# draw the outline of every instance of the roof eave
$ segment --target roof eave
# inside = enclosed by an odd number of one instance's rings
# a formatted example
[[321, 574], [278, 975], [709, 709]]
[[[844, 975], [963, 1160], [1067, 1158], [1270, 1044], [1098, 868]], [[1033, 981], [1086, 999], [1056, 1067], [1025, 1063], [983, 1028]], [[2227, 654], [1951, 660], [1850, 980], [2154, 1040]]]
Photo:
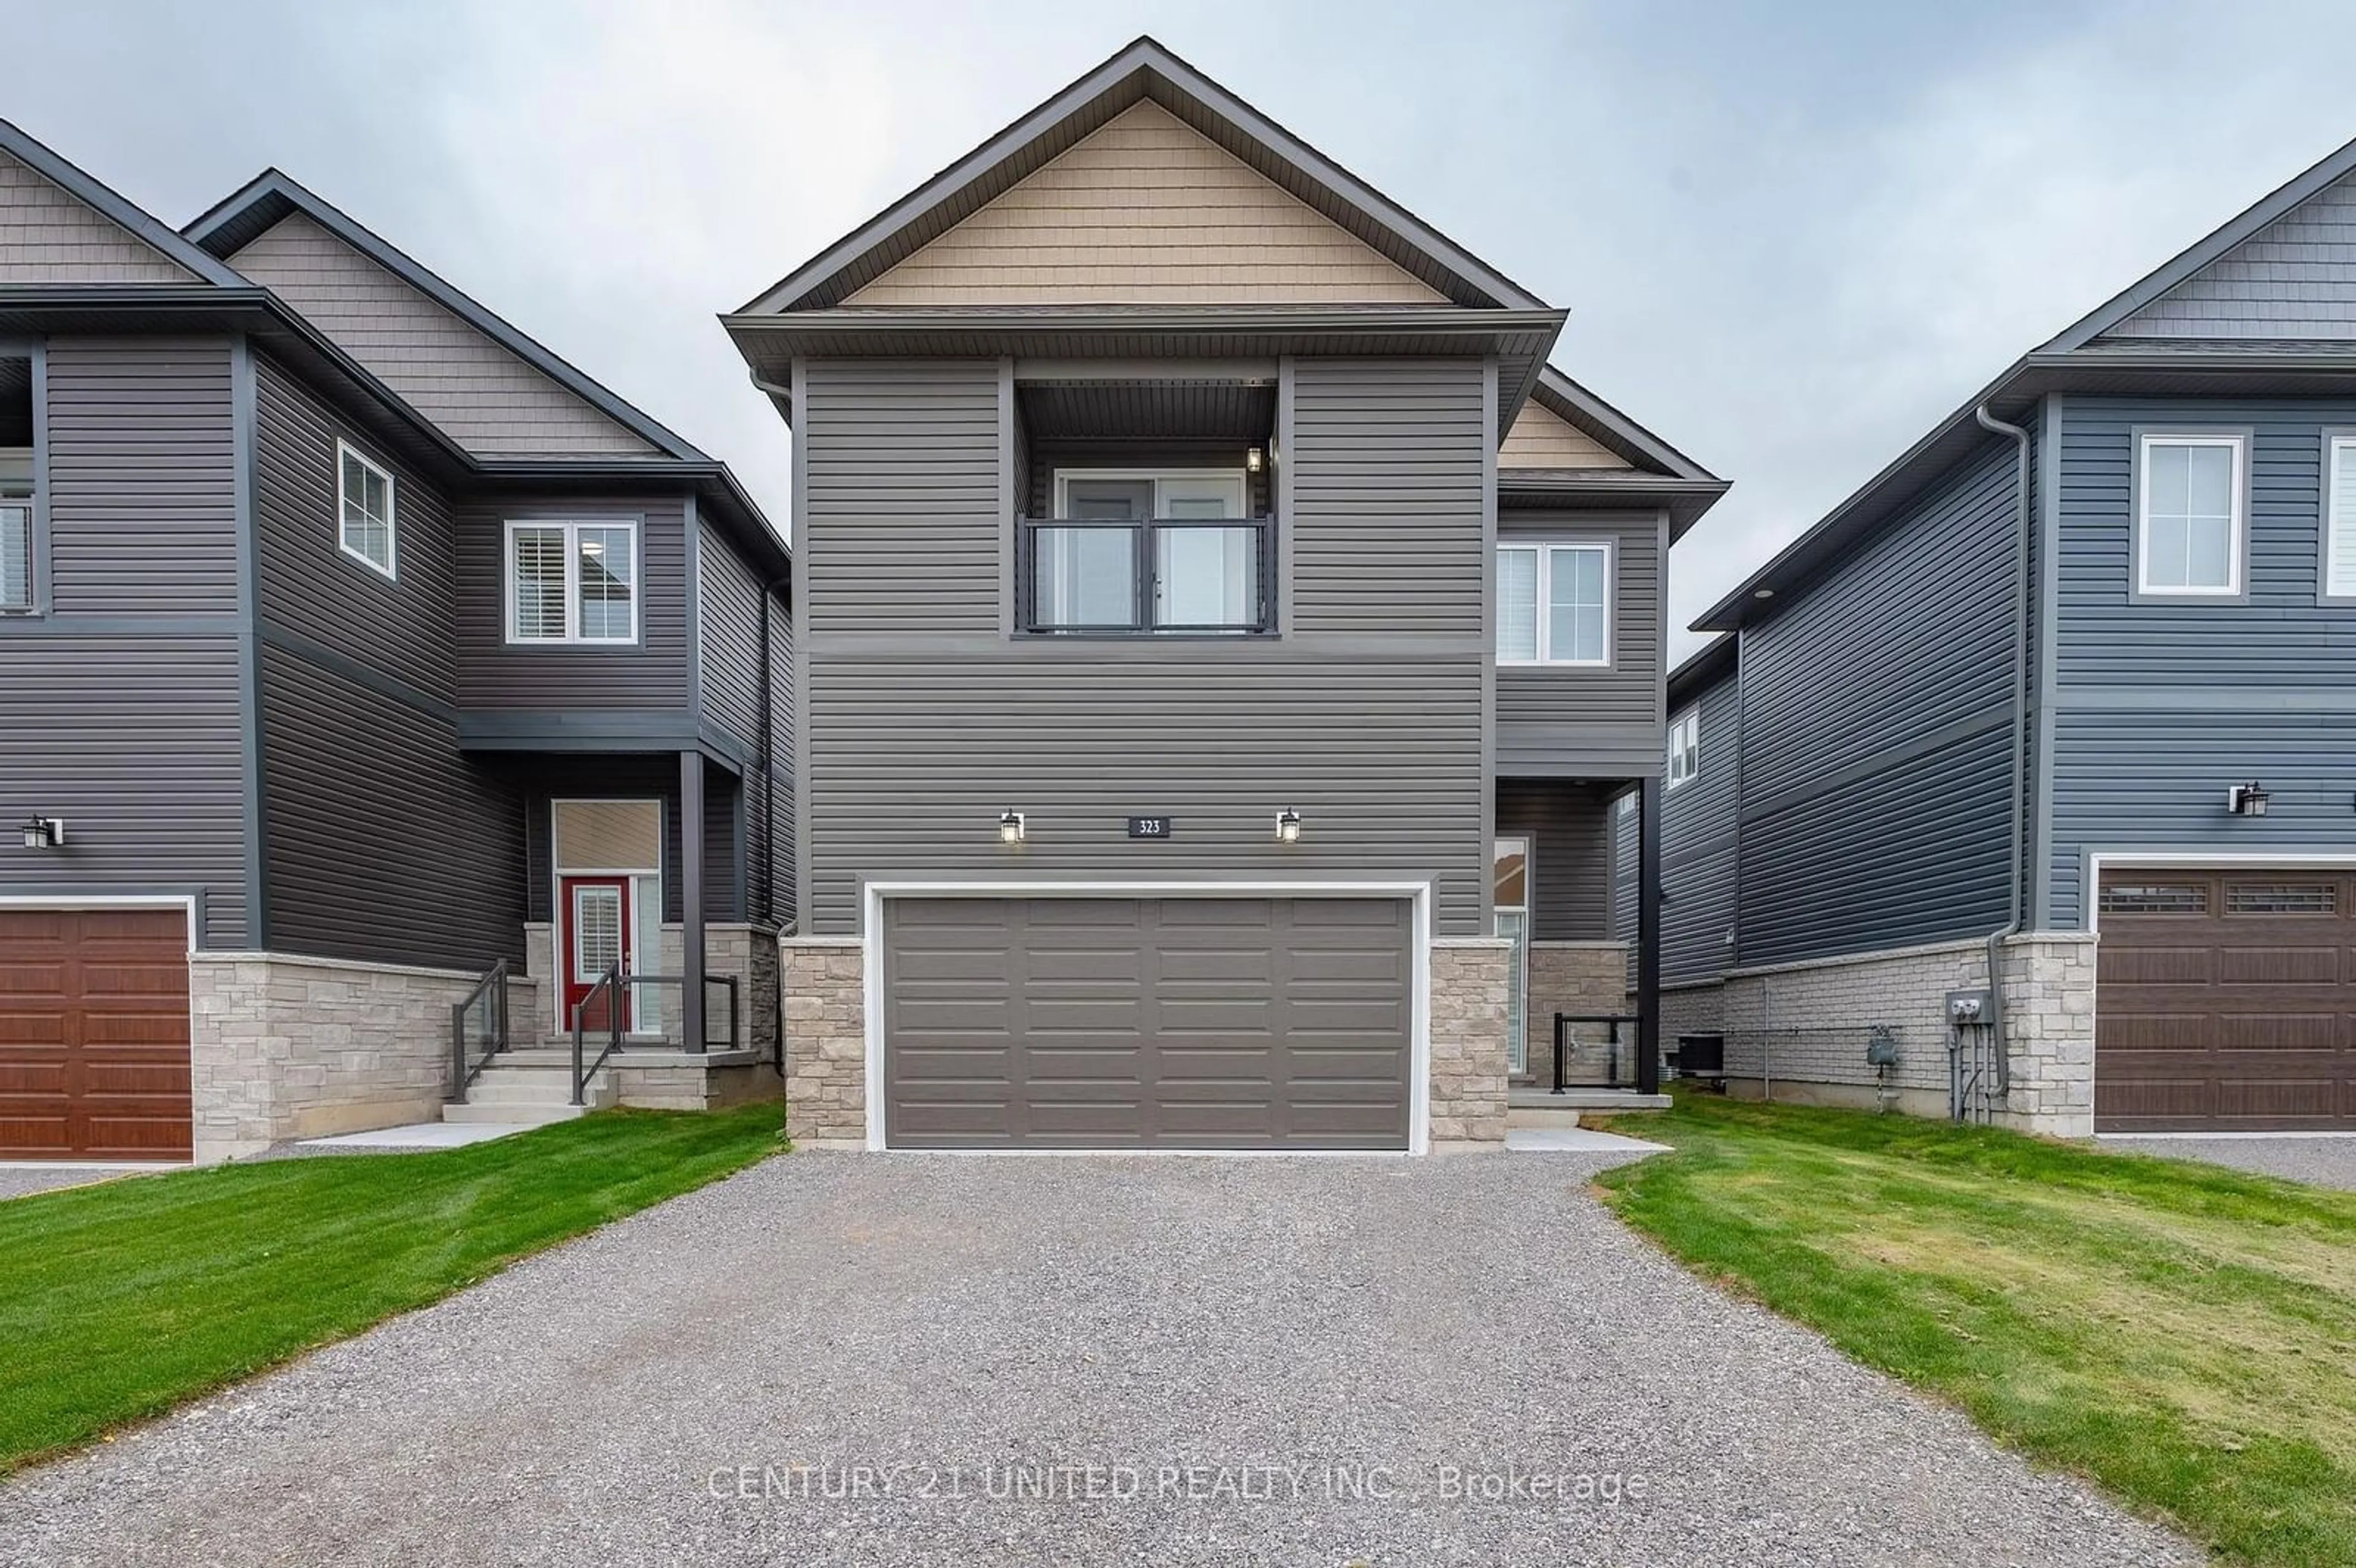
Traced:
[[1542, 368], [1532, 395], [1539, 403], [1641, 466], [1651, 466], [1680, 479], [1715, 481], [1717, 476], [1550, 364]]

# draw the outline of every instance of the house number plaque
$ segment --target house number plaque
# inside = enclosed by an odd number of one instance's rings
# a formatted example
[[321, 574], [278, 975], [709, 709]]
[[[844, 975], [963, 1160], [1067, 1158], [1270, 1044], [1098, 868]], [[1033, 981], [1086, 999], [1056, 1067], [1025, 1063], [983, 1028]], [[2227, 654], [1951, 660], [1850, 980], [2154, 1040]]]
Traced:
[[1133, 816], [1127, 818], [1128, 837], [1132, 839], [1167, 839], [1172, 836], [1173, 821], [1170, 817], [1159, 816]]

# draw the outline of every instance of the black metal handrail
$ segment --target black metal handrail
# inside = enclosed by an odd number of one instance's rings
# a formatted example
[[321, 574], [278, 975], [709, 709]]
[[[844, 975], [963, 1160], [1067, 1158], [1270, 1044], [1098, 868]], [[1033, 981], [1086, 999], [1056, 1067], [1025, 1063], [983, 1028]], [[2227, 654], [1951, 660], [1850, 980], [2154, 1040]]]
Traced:
[[[623, 1042], [623, 998], [626, 994], [623, 968], [617, 964], [609, 967], [573, 1008], [572, 1022], [573, 1086], [570, 1103], [577, 1106], [584, 1104], [586, 1084], [621, 1046]], [[584, 1067], [585, 1049], [585, 1019], [591, 1005], [603, 993], [606, 999], [607, 1040], [594, 1061]]]
[[1619, 1087], [1621, 1025], [1640, 1022], [1638, 1015], [1573, 1015], [1558, 1012], [1553, 1015], [1553, 1084], [1550, 1093], [1560, 1094], [1567, 1093], [1566, 1070], [1566, 1026], [1580, 1024], [1603, 1024], [1609, 1026], [1605, 1087]]
[[[1118, 519], [1021, 517], [1018, 529], [1017, 595], [1020, 627], [1028, 635], [1076, 636], [1264, 635], [1275, 631], [1277, 552], [1274, 517], [1263, 514], [1248, 517]], [[1254, 532], [1252, 617], [1248, 623], [1203, 624], [1160, 623], [1156, 617], [1161, 534], [1191, 529], [1248, 529]], [[1125, 532], [1130, 534], [1130, 614], [1123, 622], [1065, 624], [1043, 620], [1037, 600], [1038, 536], [1042, 530]]]
[[[509, 1048], [509, 961], [502, 957], [483, 976], [465, 999], [452, 1005], [452, 1052], [446, 1098], [453, 1103], [465, 1103], [468, 1087], [498, 1053]], [[480, 1033], [486, 1046], [478, 1057], [468, 1047], [468, 1016], [479, 1007], [483, 1012], [484, 1027]]]

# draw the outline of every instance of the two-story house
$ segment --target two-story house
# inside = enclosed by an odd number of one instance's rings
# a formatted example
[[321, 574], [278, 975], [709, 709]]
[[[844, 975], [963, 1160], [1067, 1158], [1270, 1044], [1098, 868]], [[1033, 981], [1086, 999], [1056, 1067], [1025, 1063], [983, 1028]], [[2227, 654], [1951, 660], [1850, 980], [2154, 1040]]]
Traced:
[[[788, 558], [727, 470], [298, 185], [270, 172], [177, 233], [12, 127], [0, 126], [0, 1157], [221, 1158], [293, 1137], [433, 1117], [485, 1062], [454, 1056], [453, 1007], [472, 1005], [485, 1022], [461, 1036], [529, 1048], [581, 1017], [685, 1061], [642, 1076], [649, 1095], [690, 1102], [750, 1090], [775, 1045], [775, 928], [793, 871]], [[487, 1099], [566, 1104], [576, 1083], [551, 1061]]]
[[1692, 726], [1665, 800], [1666, 835], [1691, 853], [1665, 866], [1669, 1030], [1722, 1030], [1736, 1080], [1784, 1096], [1883, 1102], [2055, 1132], [2356, 1128], [2356, 144], [2325, 160], [2021, 358], [1697, 623], [1727, 635], [1672, 677], [1672, 726]]
[[1659, 786], [1665, 551], [1725, 486], [1546, 364], [1565, 317], [1160, 48], [1141, 39], [725, 318], [755, 376], [795, 431], [796, 936], [785, 943], [789, 1125], [802, 1142], [866, 1147], [1421, 1149], [1502, 1138], [1509, 1076], [1533, 1072], [1539, 1018], [1622, 1008], [1623, 954], [1610, 933], [1609, 810], [1616, 795]]

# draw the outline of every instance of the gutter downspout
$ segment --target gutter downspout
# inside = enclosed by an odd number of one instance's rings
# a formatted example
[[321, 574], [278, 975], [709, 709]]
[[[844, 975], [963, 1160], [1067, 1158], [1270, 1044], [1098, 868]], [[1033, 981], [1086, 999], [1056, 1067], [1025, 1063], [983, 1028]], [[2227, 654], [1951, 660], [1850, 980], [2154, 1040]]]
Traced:
[[1987, 974], [1991, 1004], [1997, 1094], [2008, 1098], [2010, 1074], [2001, 966], [2002, 942], [2019, 933], [2024, 922], [2023, 859], [2026, 830], [2029, 651], [2031, 603], [2030, 559], [2032, 439], [2027, 429], [1997, 419], [1985, 401], [1974, 411], [1977, 423], [1989, 432], [2013, 439], [2017, 448], [2015, 572], [2017, 588], [2015, 609], [2010, 776], [2011, 795], [2007, 923], [1987, 937]]

